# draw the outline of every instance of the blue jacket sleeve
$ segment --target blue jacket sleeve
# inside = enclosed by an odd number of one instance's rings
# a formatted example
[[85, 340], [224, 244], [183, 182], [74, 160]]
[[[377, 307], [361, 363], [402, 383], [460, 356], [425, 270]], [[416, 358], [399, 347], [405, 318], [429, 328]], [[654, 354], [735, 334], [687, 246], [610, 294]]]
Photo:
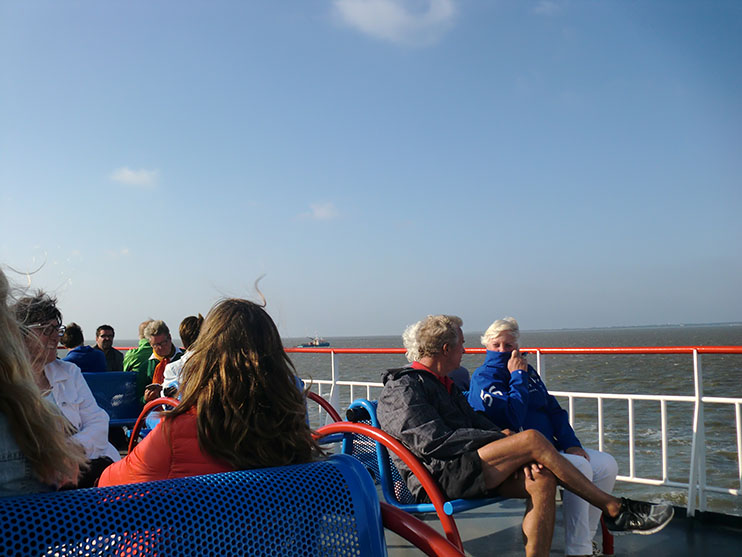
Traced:
[[499, 427], [520, 431], [524, 424], [528, 408], [529, 393], [528, 388], [528, 374], [520, 370], [511, 373], [492, 373], [484, 366], [476, 370], [472, 378], [468, 397], [470, 405], [476, 410], [482, 411]]
[[569, 422], [568, 412], [561, 407], [556, 399], [552, 394], [547, 394], [547, 411], [554, 430], [555, 445], [558, 450], [563, 451], [571, 447], [581, 447], [581, 444]]

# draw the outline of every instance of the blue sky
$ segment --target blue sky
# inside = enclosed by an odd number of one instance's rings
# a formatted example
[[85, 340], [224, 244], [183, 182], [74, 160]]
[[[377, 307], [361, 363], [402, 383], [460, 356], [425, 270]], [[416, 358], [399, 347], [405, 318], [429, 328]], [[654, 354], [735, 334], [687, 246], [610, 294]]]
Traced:
[[144, 317], [163, 318], [174, 328], [185, 315], [206, 311], [220, 296], [256, 297], [252, 282], [261, 275], [269, 311], [285, 336], [394, 334], [428, 313], [461, 314], [467, 331], [483, 330], [495, 318], [514, 314], [525, 329], [740, 321], [742, 306], [742, 3], [734, 1], [285, 0], [280, 2], [216, 1], [0, 1], [0, 263], [15, 284], [55, 292], [66, 321], [78, 321], [89, 338], [102, 321], [115, 325], [118, 338], [131, 338]]

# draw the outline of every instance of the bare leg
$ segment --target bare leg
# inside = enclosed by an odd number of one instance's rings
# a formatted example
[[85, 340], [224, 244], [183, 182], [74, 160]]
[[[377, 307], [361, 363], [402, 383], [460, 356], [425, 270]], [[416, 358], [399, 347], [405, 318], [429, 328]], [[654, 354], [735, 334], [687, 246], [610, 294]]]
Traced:
[[483, 463], [485, 485], [489, 488], [497, 487], [508, 477], [528, 463], [535, 462], [549, 469], [556, 477], [560, 484], [612, 517], [618, 516], [620, 508], [620, 500], [600, 490], [561, 455], [555, 449], [540, 433], [534, 430], [527, 430], [490, 443], [479, 449], [478, 454]]
[[544, 469], [540, 472], [533, 474], [533, 480], [522, 473], [508, 477], [496, 488], [497, 494], [509, 498], [526, 498], [526, 508], [522, 526], [526, 557], [537, 557], [548, 556], [553, 536], [555, 517], [555, 507], [556, 479], [552, 473]]

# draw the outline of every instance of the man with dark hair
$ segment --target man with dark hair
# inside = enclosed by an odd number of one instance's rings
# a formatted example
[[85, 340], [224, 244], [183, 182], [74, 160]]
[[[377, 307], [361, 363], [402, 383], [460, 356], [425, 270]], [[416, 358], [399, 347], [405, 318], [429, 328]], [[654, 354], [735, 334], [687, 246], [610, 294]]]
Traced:
[[113, 347], [113, 342], [115, 334], [113, 327], [109, 325], [105, 324], [98, 327], [96, 331], [96, 343], [95, 350], [102, 351], [106, 359], [108, 371], [121, 371], [124, 369], [123, 364], [124, 357], [123, 353]]
[[[557, 482], [602, 511], [607, 528], [617, 534], [630, 533], [650, 534], [659, 531], [672, 519], [673, 511], [670, 505], [654, 505], [617, 498], [599, 489], [557, 451], [543, 435], [534, 429], [516, 433], [498, 428], [482, 414], [473, 410], [462, 393], [448, 377], [459, 366], [465, 350], [461, 319], [455, 316], [431, 315], [406, 329], [403, 338], [411, 366], [387, 370], [382, 377], [384, 386], [378, 402], [378, 417], [381, 427], [404, 444], [430, 472], [448, 498], [475, 498], [496, 495], [525, 498], [527, 502], [522, 528], [528, 556], [548, 555], [553, 534], [555, 510], [554, 497]], [[396, 462], [412, 493], [420, 501], [425, 501], [427, 496], [420, 483], [403, 463], [395, 457]], [[522, 366], [525, 359], [515, 350], [515, 366]]]
[[103, 372], [107, 371], [107, 364], [103, 354], [84, 344], [84, 337], [83, 332], [80, 326], [74, 322], [67, 325], [61, 340], [62, 345], [70, 350], [63, 360], [70, 362], [78, 366], [82, 372]]

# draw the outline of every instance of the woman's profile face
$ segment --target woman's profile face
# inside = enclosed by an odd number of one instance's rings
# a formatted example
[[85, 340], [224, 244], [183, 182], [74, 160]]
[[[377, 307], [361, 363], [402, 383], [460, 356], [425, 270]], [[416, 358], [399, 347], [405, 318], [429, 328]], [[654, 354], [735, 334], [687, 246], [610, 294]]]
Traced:
[[518, 342], [514, 334], [510, 331], [506, 331], [501, 333], [496, 337], [488, 342], [486, 346], [487, 350], [498, 352], [511, 352], [516, 349], [518, 349]]
[[32, 362], [44, 365], [55, 360], [57, 356], [57, 349], [59, 342], [64, 330], [60, 323], [54, 319], [44, 323], [34, 324], [28, 327], [29, 334], [26, 338], [26, 344], [30, 354]]

